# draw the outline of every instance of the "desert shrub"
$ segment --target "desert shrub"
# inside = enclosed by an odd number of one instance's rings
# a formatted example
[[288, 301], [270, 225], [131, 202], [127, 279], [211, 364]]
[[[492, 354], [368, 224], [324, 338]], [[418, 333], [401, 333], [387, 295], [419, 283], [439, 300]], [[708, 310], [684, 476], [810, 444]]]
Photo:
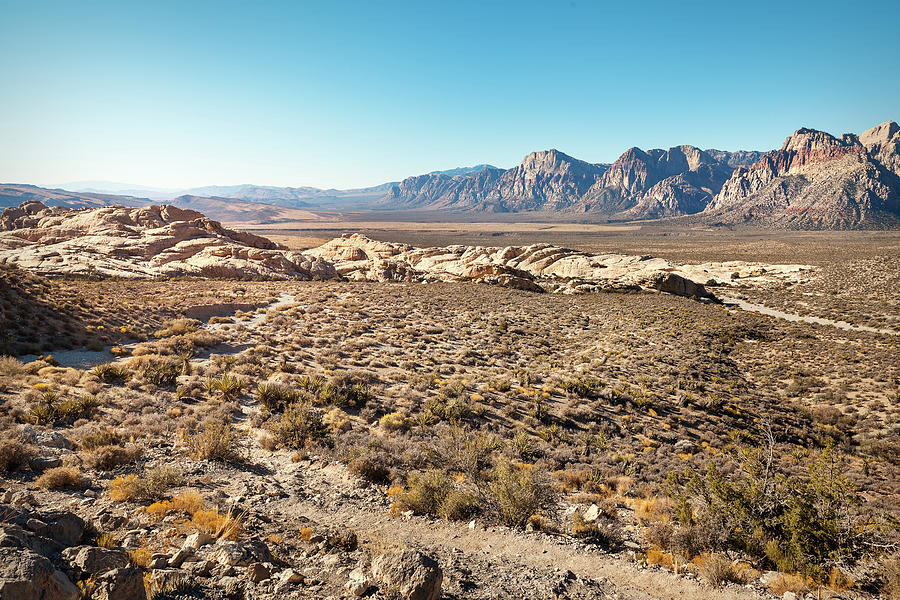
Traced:
[[255, 398], [266, 408], [271, 411], [282, 411], [295, 401], [299, 400], [299, 394], [294, 390], [284, 385], [275, 383], [263, 382], [258, 385], [255, 392]]
[[892, 600], [896, 600], [900, 599], [900, 554], [895, 554], [885, 558], [882, 563], [880, 571], [883, 583], [881, 589], [884, 596]]
[[437, 515], [442, 505], [454, 487], [454, 481], [446, 472], [435, 469], [419, 473], [410, 474], [405, 490], [395, 496], [393, 509], [400, 512], [411, 511], [417, 514]]
[[193, 458], [200, 460], [213, 460], [227, 462], [241, 462], [243, 458], [239, 449], [240, 435], [236, 432], [231, 424], [224, 420], [216, 418], [209, 418], [201, 425], [200, 430], [189, 437], [187, 443], [188, 447]]
[[144, 363], [140, 370], [140, 374], [147, 382], [160, 387], [174, 385], [178, 377], [182, 371], [182, 365], [180, 361], [160, 358], [154, 360], [150, 360]]
[[350, 428], [349, 416], [346, 412], [339, 408], [336, 407], [325, 413], [322, 420], [324, 425], [328, 427], [333, 432], [338, 432], [346, 430]]
[[721, 587], [724, 583], [744, 583], [744, 575], [734, 562], [726, 557], [719, 554], [710, 554], [704, 553], [693, 562], [698, 568], [700, 574], [712, 587], [717, 588]]
[[93, 469], [106, 470], [111, 470], [123, 465], [132, 463], [139, 459], [143, 454], [143, 448], [136, 445], [132, 445], [125, 447], [113, 445], [106, 445], [84, 452], [82, 456], [87, 466]]
[[57, 418], [67, 423], [72, 423], [77, 420], [83, 418], [90, 418], [101, 404], [101, 401], [94, 395], [87, 394], [74, 398], [67, 398], [60, 402], [56, 407]]
[[162, 500], [156, 501], [142, 509], [143, 512], [159, 520], [161, 520], [172, 514], [179, 513], [191, 515], [206, 507], [206, 502], [200, 494], [192, 490], [188, 490], [177, 495], [169, 500]]
[[453, 521], [460, 521], [467, 520], [475, 516], [481, 512], [481, 505], [478, 495], [473, 492], [455, 490], [451, 490], [442, 501], [438, 510], [438, 513], [442, 518]]
[[59, 393], [51, 389], [41, 389], [38, 401], [30, 405], [28, 409], [27, 416], [28, 421], [37, 424], [53, 424], [58, 417], [56, 403], [59, 397]]
[[582, 373], [573, 377], [564, 380], [561, 384], [562, 389], [566, 392], [584, 398], [594, 398], [599, 396], [601, 392], [606, 386], [606, 382], [595, 376]]
[[494, 452], [502, 447], [496, 436], [483, 432], [473, 432], [455, 423], [440, 430], [433, 445], [429, 449], [430, 457], [433, 463], [443, 465], [453, 472], [466, 474], [474, 480], [479, 479], [483, 470], [490, 466]]
[[229, 373], [225, 373], [218, 377], [208, 377], [204, 384], [208, 392], [219, 395], [226, 400], [232, 400], [237, 398], [242, 392], [247, 383], [241, 378]]
[[169, 320], [163, 323], [163, 328], [155, 332], [154, 336], [158, 338], [163, 338], [192, 333], [196, 331], [201, 324], [199, 320], [184, 318]]
[[124, 442], [122, 434], [111, 428], [105, 427], [84, 435], [81, 441], [81, 447], [85, 450], [90, 451], [105, 446], [111, 446], [120, 445]]
[[527, 459], [537, 455], [537, 450], [533, 438], [524, 430], [517, 430], [510, 441], [510, 445], [514, 453], [521, 459]]
[[555, 494], [533, 466], [506, 462], [502, 462], [495, 467], [489, 487], [494, 512], [497, 519], [502, 523], [509, 526], [524, 526], [529, 517], [549, 508], [555, 500]]
[[23, 363], [11, 356], [3, 355], [0, 358], [0, 375], [7, 376], [18, 376], [25, 372]]
[[81, 473], [77, 468], [69, 467], [57, 467], [45, 471], [35, 482], [36, 485], [45, 489], [54, 490], [58, 490], [67, 489], [72, 490], [83, 489], [89, 485], [89, 481]]
[[118, 476], [111, 480], [109, 484], [109, 496], [113, 501], [118, 502], [130, 501], [136, 499], [138, 495], [139, 485], [139, 481], [136, 474], [123, 475]]
[[0, 438], [0, 472], [10, 472], [27, 465], [36, 453], [35, 447], [20, 435], [7, 433]]
[[379, 420], [379, 424], [381, 428], [391, 432], [396, 431], [408, 430], [412, 421], [403, 412], [393, 412], [384, 415]]
[[768, 584], [769, 591], [777, 596], [783, 597], [785, 593], [790, 592], [796, 595], [802, 595], [810, 591], [813, 582], [807, 577], [796, 574], [781, 574]]
[[148, 570], [151, 562], [153, 553], [149, 548], [144, 547], [140, 547], [134, 550], [129, 550], [125, 552], [129, 563], [134, 567], [139, 569]]
[[312, 406], [307, 402], [298, 402], [291, 405], [277, 418], [269, 426], [271, 432], [282, 447], [293, 449], [302, 449], [310, 442], [323, 439], [327, 434], [327, 429], [322, 420], [322, 415], [320, 410]]
[[361, 409], [373, 398], [373, 394], [369, 386], [366, 382], [364, 376], [352, 373], [337, 375], [319, 388], [316, 395], [318, 402], [325, 405], [332, 404], [340, 408], [348, 408]]
[[184, 476], [175, 468], [168, 466], [160, 466], [145, 472], [135, 483], [135, 497], [140, 500], [147, 501], [155, 501], [162, 497], [170, 488], [183, 485], [185, 481]]
[[384, 461], [382, 456], [376, 455], [361, 456], [350, 461], [347, 466], [349, 471], [355, 475], [372, 482], [377, 483], [387, 483], [390, 479], [390, 466]]
[[674, 511], [683, 529], [700, 537], [707, 532], [722, 532], [723, 545], [744, 551], [757, 558], [763, 558], [783, 572], [797, 572], [821, 581], [827, 576], [830, 567], [842, 561], [853, 559], [854, 532], [850, 526], [849, 509], [857, 501], [855, 492], [833, 450], [827, 449], [811, 458], [805, 473], [791, 473], [781, 470], [773, 447], [736, 447], [732, 454], [740, 468], [727, 477], [713, 463], [709, 463], [705, 472], [688, 470], [684, 477], [671, 476], [680, 490], [675, 495], [678, 503]]
[[120, 382], [127, 381], [131, 376], [131, 371], [126, 367], [117, 363], [109, 362], [94, 367], [90, 372], [100, 380], [107, 383]]

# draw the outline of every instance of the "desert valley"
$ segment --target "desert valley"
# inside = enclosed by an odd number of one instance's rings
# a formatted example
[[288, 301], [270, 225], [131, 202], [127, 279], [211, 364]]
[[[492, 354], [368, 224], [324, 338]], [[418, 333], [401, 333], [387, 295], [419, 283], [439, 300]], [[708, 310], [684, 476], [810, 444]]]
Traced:
[[612, 165], [589, 165], [555, 151], [531, 154], [519, 167], [430, 174], [359, 192], [242, 187], [235, 197], [191, 194], [164, 200], [5, 184], [0, 219], [0, 462], [0, 597], [4, 599], [344, 598], [868, 598], [900, 595], [900, 231], [900, 129], [890, 121], [856, 136], [797, 130], [778, 151], [725, 153], [683, 146], [664, 151], [631, 149]]

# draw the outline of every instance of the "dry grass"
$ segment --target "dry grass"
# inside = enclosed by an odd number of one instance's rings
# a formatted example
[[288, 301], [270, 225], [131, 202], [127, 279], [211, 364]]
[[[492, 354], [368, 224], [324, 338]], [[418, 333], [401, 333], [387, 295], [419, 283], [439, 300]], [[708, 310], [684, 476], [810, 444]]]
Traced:
[[89, 480], [76, 468], [72, 467], [57, 467], [45, 471], [34, 483], [39, 487], [50, 490], [78, 490], [86, 488], [89, 484]]

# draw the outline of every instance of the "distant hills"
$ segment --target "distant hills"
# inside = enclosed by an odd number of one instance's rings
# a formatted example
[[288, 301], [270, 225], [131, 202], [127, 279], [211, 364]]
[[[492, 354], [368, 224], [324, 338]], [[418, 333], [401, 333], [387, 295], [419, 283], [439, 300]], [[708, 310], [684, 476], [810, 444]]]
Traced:
[[214, 186], [177, 191], [112, 184], [128, 194], [109, 194], [110, 188], [99, 182], [82, 182], [84, 189], [71, 191], [23, 185], [0, 185], [0, 206], [14, 205], [24, 200], [39, 200], [50, 206], [100, 206], [108, 204], [135, 206], [164, 201], [180, 207], [198, 209], [216, 220], [269, 223], [316, 218], [311, 212], [291, 213], [277, 208], [305, 211], [441, 211], [445, 213], [548, 213], [620, 221], [670, 219], [686, 224], [814, 229], [884, 228], [900, 226], [900, 126], [889, 120], [858, 135], [850, 133], [837, 137], [815, 129], [799, 128], [779, 149], [768, 152], [705, 150], [689, 145], [647, 150], [630, 148], [611, 164], [585, 162], [554, 149], [528, 154], [518, 166], [506, 170], [485, 164], [428, 173], [368, 188], [340, 190], [305, 187], [288, 188], [252, 185]]

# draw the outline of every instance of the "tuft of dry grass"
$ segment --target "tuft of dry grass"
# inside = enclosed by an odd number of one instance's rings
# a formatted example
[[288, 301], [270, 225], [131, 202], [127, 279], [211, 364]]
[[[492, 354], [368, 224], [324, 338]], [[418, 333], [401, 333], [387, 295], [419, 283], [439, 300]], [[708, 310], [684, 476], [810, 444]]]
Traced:
[[718, 588], [727, 583], [746, 583], [746, 574], [745, 570], [740, 568], [735, 562], [722, 555], [713, 553], [705, 553], [693, 560], [692, 563], [697, 566], [702, 577], [714, 588]]
[[12, 434], [6, 434], [0, 438], [0, 472], [10, 472], [27, 465], [34, 456], [36, 451], [33, 445], [28, 442], [21, 436]]
[[243, 460], [240, 450], [239, 442], [242, 436], [229, 423], [219, 420], [212, 419], [203, 424], [200, 431], [190, 436], [186, 442], [193, 458], [200, 460], [215, 460], [236, 463]]
[[211, 535], [216, 538], [223, 538], [231, 540], [237, 540], [243, 532], [243, 525], [246, 515], [235, 511], [231, 509], [223, 513], [217, 509], [205, 510], [200, 509], [193, 513], [190, 525], [197, 530]]
[[812, 585], [812, 581], [808, 578], [798, 574], [781, 574], [768, 585], [770, 592], [778, 596], [783, 596], [785, 592], [791, 592], [800, 595], [804, 594], [811, 590]]
[[76, 490], [85, 488], [89, 485], [89, 481], [77, 468], [71, 467], [58, 467], [47, 470], [35, 481], [36, 485], [45, 489], [54, 490]]

